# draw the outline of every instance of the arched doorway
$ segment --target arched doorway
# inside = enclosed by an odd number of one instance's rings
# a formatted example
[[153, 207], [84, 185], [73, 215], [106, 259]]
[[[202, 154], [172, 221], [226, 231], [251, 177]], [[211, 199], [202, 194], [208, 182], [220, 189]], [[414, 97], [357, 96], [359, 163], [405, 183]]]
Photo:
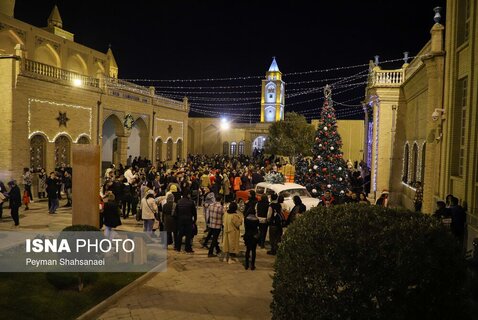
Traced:
[[103, 124], [102, 137], [102, 169], [104, 170], [112, 164], [119, 164], [119, 157], [120, 153], [118, 141], [117, 137], [123, 135], [124, 132], [122, 123], [118, 117], [114, 114], [107, 117]]
[[146, 124], [142, 118], [137, 118], [134, 122], [130, 135], [128, 138], [128, 145], [127, 156], [131, 155], [133, 158], [140, 156], [143, 158], [148, 158], [148, 130]]
[[78, 139], [77, 143], [80, 144], [90, 144], [90, 139], [89, 141], [88, 137], [84, 136], [82, 136]]
[[171, 161], [173, 158], [173, 142], [171, 138], [169, 140], [168, 138], [167, 145], [166, 160], [169, 161]]
[[266, 139], [266, 136], [262, 136], [262, 135], [254, 139], [253, 143], [252, 144], [252, 148], [253, 152], [255, 150], [259, 151], [264, 148], [265, 143]]
[[162, 153], [163, 146], [163, 142], [161, 138], [159, 138], [156, 140], [155, 147], [155, 158], [157, 167], [159, 167], [159, 162], [163, 161], [163, 151]]
[[62, 163], [66, 165], [66, 166], [70, 166], [70, 160], [71, 144], [70, 140], [67, 136], [63, 135], [61, 135], [56, 138], [55, 143], [55, 167], [60, 167]]
[[244, 153], [244, 141], [240, 141], [238, 145], [238, 153], [239, 155], [243, 155]]
[[35, 134], [37, 135], [32, 136], [30, 140], [30, 168], [36, 169], [41, 168], [45, 168], [46, 166], [45, 156], [46, 148], [46, 142], [47, 142], [44, 136], [39, 134]]
[[229, 155], [229, 144], [227, 141], [223, 143], [223, 154], [225, 155]]
[[177, 154], [176, 152], [177, 157], [179, 160], [179, 161], [183, 160], [183, 143], [181, 139], [180, 138], [177, 142]]

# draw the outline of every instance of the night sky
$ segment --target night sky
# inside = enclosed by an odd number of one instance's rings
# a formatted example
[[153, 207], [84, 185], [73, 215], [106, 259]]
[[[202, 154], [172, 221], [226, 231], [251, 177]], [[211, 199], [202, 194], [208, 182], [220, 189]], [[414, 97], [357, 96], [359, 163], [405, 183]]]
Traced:
[[[309, 118], [317, 118], [319, 113], [310, 110], [321, 106], [322, 89], [304, 94], [308, 90], [339, 81], [341, 77], [349, 77], [361, 72], [357, 78], [348, 79], [334, 88], [334, 100], [351, 106], [336, 105], [339, 118], [361, 118], [356, 114], [351, 114], [363, 97], [366, 66], [335, 71], [292, 75], [290, 73], [366, 64], [378, 54], [381, 61], [401, 58], [404, 51], [409, 51], [411, 56], [415, 55], [429, 39], [434, 15], [433, 8], [437, 6], [445, 7], [445, 0], [359, 1], [197, 1], [102, 1], [40, 0], [34, 1], [16, 0], [15, 18], [40, 27], [45, 26], [54, 3], [58, 5], [63, 21], [63, 28], [75, 34], [75, 41], [105, 53], [110, 43], [119, 67], [119, 77], [125, 79], [144, 79], [155, 80], [254, 77], [246, 80], [175, 82], [136, 82], [140, 84], [156, 86], [158, 91], [177, 99], [185, 95], [189, 96], [194, 110], [203, 110], [190, 115], [217, 116], [221, 113], [235, 115], [237, 121], [257, 121], [260, 110], [260, 82], [275, 55], [286, 84], [286, 111], [303, 112]], [[400, 62], [384, 64], [383, 69], [400, 68]], [[228, 88], [210, 88], [219, 86]]]

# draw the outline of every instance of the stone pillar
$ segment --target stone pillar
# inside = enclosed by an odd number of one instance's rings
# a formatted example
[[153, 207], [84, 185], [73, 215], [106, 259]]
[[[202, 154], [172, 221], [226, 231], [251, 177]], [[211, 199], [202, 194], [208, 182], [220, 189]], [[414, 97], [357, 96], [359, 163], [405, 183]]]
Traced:
[[128, 155], [128, 146], [129, 132], [127, 135], [121, 136], [117, 136], [118, 142], [118, 148], [119, 152], [118, 163], [114, 164], [117, 165], [121, 162], [124, 166], [126, 163], [126, 162]]
[[73, 191], [73, 207], [72, 224], [75, 225], [81, 224], [99, 227], [99, 191], [98, 178], [100, 174], [99, 162], [100, 156], [100, 150], [99, 146], [91, 145], [74, 144], [72, 147], [73, 154], [72, 159], [73, 177], [72, 175]]

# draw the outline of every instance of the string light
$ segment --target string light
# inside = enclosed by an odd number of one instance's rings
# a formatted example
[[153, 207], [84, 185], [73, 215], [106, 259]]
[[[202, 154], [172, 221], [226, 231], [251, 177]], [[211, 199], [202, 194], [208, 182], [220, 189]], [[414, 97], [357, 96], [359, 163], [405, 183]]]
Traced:
[[[221, 81], [242, 80], [246, 80], [264, 78], [264, 76], [260, 75], [256, 75], [254, 76], [241, 76], [235, 77], [213, 78], [187, 79], [157, 79], [133, 78], [123, 79], [121, 80], [136, 82], [200, 82]], [[316, 73], [320, 73], [352, 69], [362, 67], [369, 67], [369, 63], [360, 64], [348, 66], [342, 66], [330, 68], [305, 71], [293, 72], [287, 73], [283, 73], [283, 77], [311, 74]], [[381, 66], [385, 64], [399, 61], [403, 61], [403, 57], [395, 59], [387, 60], [380, 62]], [[411, 56], [410, 59], [413, 59], [420, 56]]]
[[[42, 100], [34, 98], [28, 98], [28, 116], [27, 121], [28, 133], [28, 137], [30, 140], [32, 136], [39, 133], [44, 134], [47, 138], [49, 142], [54, 142], [59, 135], [67, 135], [70, 139], [76, 143], [82, 136], [87, 136], [91, 141], [92, 131], [92, 107], [86, 107], [82, 106], [63, 103], [55, 102], [54, 101]], [[31, 107], [32, 102], [47, 105], [58, 107], [58, 106], [68, 108], [80, 109], [89, 111], [89, 133], [82, 133], [78, 135], [76, 139], [74, 139], [66, 132], [61, 132], [56, 134], [53, 140], [49, 138], [47, 134], [41, 131], [32, 131], [31, 126], [32, 126], [31, 119], [32, 116]]]

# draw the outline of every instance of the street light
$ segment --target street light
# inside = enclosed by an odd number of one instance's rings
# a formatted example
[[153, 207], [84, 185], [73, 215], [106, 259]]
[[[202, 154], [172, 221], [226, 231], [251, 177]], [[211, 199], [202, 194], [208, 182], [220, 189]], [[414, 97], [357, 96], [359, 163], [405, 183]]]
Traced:
[[73, 79], [73, 85], [76, 87], [81, 87], [83, 83], [81, 79], [77, 78], [75, 79]]
[[222, 130], [226, 130], [230, 129], [230, 123], [227, 118], [221, 118], [221, 124], [220, 126]]

